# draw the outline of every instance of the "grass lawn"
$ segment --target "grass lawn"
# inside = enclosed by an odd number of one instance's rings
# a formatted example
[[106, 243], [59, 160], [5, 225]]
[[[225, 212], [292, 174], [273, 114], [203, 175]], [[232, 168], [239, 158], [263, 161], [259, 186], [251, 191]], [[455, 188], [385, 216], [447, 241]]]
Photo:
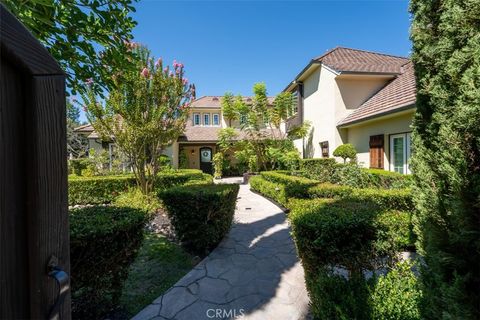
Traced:
[[162, 235], [150, 232], [147, 232], [142, 246], [136, 259], [130, 269], [128, 278], [125, 283], [121, 299], [121, 304], [129, 316], [133, 316], [154, 300], [168, 289], [193, 268], [195, 263], [192, 255], [188, 254], [178, 245], [169, 241]]

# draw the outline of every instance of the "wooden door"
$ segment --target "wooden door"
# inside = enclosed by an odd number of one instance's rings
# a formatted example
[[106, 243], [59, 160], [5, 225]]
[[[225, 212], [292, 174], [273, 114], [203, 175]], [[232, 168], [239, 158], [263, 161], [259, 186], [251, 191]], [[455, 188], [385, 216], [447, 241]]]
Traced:
[[[55, 318], [70, 319], [70, 302], [67, 278], [64, 276], [69, 273], [69, 232], [67, 202], [67, 173], [65, 87], [65, 75], [56, 62], [33, 36], [0, 4], [0, 41], [1, 47], [0, 80], [0, 319], [40, 319]], [[65, 299], [52, 314], [52, 308], [59, 295], [59, 287], [53, 275], [61, 275]]]

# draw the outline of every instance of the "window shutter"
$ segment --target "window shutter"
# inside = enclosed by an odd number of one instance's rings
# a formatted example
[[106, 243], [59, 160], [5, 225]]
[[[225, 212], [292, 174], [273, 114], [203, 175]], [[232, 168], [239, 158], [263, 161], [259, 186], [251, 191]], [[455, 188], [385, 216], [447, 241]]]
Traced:
[[378, 135], [370, 136], [369, 144], [370, 150], [370, 168], [373, 168], [384, 169], [384, 135], [382, 134], [383, 135]]

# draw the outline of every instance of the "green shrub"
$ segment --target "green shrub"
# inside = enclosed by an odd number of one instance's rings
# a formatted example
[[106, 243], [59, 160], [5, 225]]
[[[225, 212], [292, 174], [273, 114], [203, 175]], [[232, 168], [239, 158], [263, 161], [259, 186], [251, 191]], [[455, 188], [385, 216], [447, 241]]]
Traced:
[[369, 186], [390, 189], [407, 188], [411, 187], [412, 181], [412, 175], [406, 175], [395, 172], [378, 169], [361, 169], [368, 174]]
[[285, 191], [285, 195], [287, 198], [292, 197], [303, 198], [308, 197], [308, 189], [318, 183], [317, 181], [302, 177], [289, 175], [286, 171], [265, 171], [260, 173], [261, 177], [268, 181], [279, 184], [283, 186]]
[[[314, 316], [320, 319], [368, 319], [369, 308], [367, 303], [369, 298], [365, 290], [368, 281], [364, 277], [364, 271], [375, 271], [380, 267], [393, 265], [399, 252], [412, 245], [410, 221], [410, 214], [406, 212], [383, 209], [373, 202], [348, 199], [315, 199], [313, 200], [292, 200], [288, 203], [291, 209], [289, 216], [292, 226], [292, 234], [305, 271], [306, 282], [312, 303]], [[335, 268], [344, 270], [348, 278], [338, 275]], [[341, 301], [343, 296], [345, 300]]]
[[113, 201], [113, 205], [119, 207], [128, 207], [137, 209], [142, 210], [146, 212], [150, 215], [155, 214], [161, 206], [160, 202], [158, 198], [155, 194], [144, 195], [139, 188], [132, 188], [126, 192], [121, 194]]
[[116, 306], [120, 297], [124, 280], [128, 274], [128, 268], [134, 259], [143, 239], [143, 230], [149, 215], [144, 211], [131, 208], [119, 207], [105, 207], [101, 206], [70, 210], [70, 246], [72, 301], [72, 313], [74, 318], [91, 319], [101, 318]]
[[122, 176], [106, 176], [84, 177], [75, 177], [69, 178], [68, 189], [68, 201], [69, 205], [99, 204], [110, 203], [121, 193], [128, 191], [128, 189], [136, 185], [135, 178], [131, 175], [126, 175]]
[[300, 169], [305, 177], [311, 179], [316, 180], [320, 182], [331, 182], [331, 177], [333, 174], [335, 169], [335, 165], [337, 164], [336, 160], [332, 158], [317, 158], [313, 159], [304, 159], [300, 160]]
[[369, 176], [358, 164], [354, 163], [349, 163], [345, 164], [335, 164], [334, 171], [331, 177], [331, 182], [336, 184], [348, 186], [355, 188], [366, 188], [370, 186]]
[[401, 262], [384, 276], [379, 277], [372, 294], [372, 320], [417, 320], [421, 319], [419, 309], [419, 305], [422, 295], [417, 279], [412, 270], [413, 266], [411, 262]]
[[89, 159], [85, 158], [80, 158], [78, 159], [74, 159], [68, 160], [68, 164], [70, 168], [71, 166], [71, 174], [76, 174], [74, 175], [81, 176], [82, 174], [82, 170], [86, 169], [88, 167], [89, 163]]
[[178, 238], [186, 248], [195, 253], [203, 255], [216, 246], [230, 229], [233, 218], [239, 185], [225, 185], [195, 186], [182, 186], [172, 188], [162, 191], [159, 195], [167, 211]]
[[220, 179], [222, 177], [223, 173], [225, 158], [223, 153], [219, 152], [217, 152], [213, 157], [214, 175], [214, 176], [216, 179]]
[[348, 144], [343, 144], [337, 147], [333, 152], [333, 156], [337, 157], [341, 157], [343, 160], [345, 164], [346, 160], [347, 159], [354, 160], [356, 157], [357, 152], [355, 148], [352, 144], [346, 143]]
[[[69, 177], [69, 205], [86, 204], [103, 204], [112, 202], [119, 194], [126, 192], [137, 184], [133, 175], [119, 175], [117, 176], [72, 177]], [[166, 170], [159, 173], [155, 182], [155, 188], [156, 192], [175, 186], [182, 185], [189, 183], [207, 184], [210, 176], [203, 174], [200, 170], [192, 169], [186, 169], [182, 170]]]
[[327, 183], [321, 183], [309, 188], [308, 191], [308, 198], [345, 198], [351, 195], [353, 191], [353, 188], [347, 186], [343, 186], [335, 184]]
[[271, 182], [265, 179], [261, 176], [252, 176], [249, 181], [250, 187], [253, 190], [285, 206], [288, 200], [286, 195], [284, 186], [278, 183]]
[[413, 197], [412, 193], [410, 189], [378, 189], [370, 188], [360, 189], [354, 188], [348, 197], [359, 201], [367, 201], [372, 202], [378, 205], [383, 208], [388, 209], [395, 209], [413, 212], [414, 208], [413, 201]]

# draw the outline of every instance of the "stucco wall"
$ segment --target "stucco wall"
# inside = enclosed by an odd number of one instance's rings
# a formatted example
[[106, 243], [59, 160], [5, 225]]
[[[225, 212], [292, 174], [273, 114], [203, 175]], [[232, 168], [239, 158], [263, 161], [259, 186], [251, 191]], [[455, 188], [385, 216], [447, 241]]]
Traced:
[[382, 120], [372, 121], [365, 124], [347, 128], [348, 138], [348, 142], [354, 145], [357, 151], [357, 158], [360, 164], [365, 167], [370, 167], [369, 158], [369, 136], [384, 134], [384, 166], [385, 170], [389, 170], [389, 135], [393, 134], [409, 132], [412, 131], [410, 127], [412, 122], [413, 111], [409, 111], [409, 112]]

